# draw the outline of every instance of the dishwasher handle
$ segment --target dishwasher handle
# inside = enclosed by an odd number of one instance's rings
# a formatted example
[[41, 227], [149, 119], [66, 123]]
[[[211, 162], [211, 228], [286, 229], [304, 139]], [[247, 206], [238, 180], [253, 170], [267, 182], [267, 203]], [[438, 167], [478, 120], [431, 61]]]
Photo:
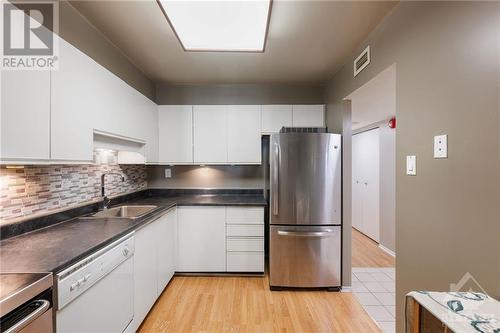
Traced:
[[31, 306], [36, 306], [37, 308], [27, 316], [22, 318], [11, 327], [4, 331], [4, 333], [15, 333], [19, 332], [24, 328], [36, 320], [50, 308], [50, 302], [46, 300], [35, 300], [28, 305]]

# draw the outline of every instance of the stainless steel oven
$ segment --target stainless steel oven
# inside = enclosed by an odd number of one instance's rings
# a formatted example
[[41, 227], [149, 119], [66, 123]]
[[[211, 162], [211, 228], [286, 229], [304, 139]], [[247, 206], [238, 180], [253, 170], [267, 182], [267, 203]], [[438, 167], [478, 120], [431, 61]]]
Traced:
[[[52, 296], [52, 290], [48, 289], [15, 308], [0, 318], [0, 331], [3, 333], [53, 333], [53, 327]], [[27, 294], [30, 288], [37, 290], [32, 286], [28, 286], [16, 294], [12, 294], [12, 301], [21, 299], [22, 293]], [[10, 306], [9, 302], [4, 302], [6, 307]]]

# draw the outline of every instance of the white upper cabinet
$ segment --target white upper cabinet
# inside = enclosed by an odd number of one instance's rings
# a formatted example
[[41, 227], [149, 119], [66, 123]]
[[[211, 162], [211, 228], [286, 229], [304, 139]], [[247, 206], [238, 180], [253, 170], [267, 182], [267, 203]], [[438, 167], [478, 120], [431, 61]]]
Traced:
[[227, 106], [213, 105], [206, 105], [202, 106], [193, 106], [193, 113], [194, 147], [194, 163], [199, 164], [223, 164], [227, 163]]
[[43, 71], [20, 70], [16, 71], [1, 71], [1, 92], [0, 139], [1, 145], [0, 158], [14, 160], [48, 160], [50, 156], [50, 71]]
[[324, 105], [293, 105], [293, 127], [324, 127]]
[[108, 111], [100, 102], [101, 96], [96, 95], [96, 91], [104, 93], [106, 89], [99, 80], [100, 74], [93, 60], [59, 37], [59, 69], [52, 72], [51, 97], [52, 102], [51, 113], [51, 160], [91, 161], [93, 157], [93, 141], [92, 124], [98, 114], [104, 119]]
[[173, 164], [191, 164], [194, 162], [193, 157], [193, 110], [192, 106], [179, 105], [175, 106], [170, 106], [164, 105], [158, 107], [159, 113], [158, 117], [159, 137], [159, 159], [160, 163]]
[[60, 51], [59, 60], [59, 69], [52, 72], [51, 99], [51, 159], [66, 161], [91, 161], [93, 157], [93, 131], [95, 130], [138, 141], [145, 142], [145, 152], [147, 162], [158, 162], [158, 112], [156, 104], [143, 95], [107, 69], [97, 63], [91, 58], [61, 38], [59, 38]]
[[278, 133], [283, 126], [290, 127], [292, 126], [292, 105], [262, 105], [262, 124], [261, 129], [262, 133], [267, 134]]
[[227, 149], [228, 163], [241, 164], [261, 164], [261, 105], [238, 105], [236, 106], [229, 106], [228, 110], [227, 119], [228, 124], [227, 129]]

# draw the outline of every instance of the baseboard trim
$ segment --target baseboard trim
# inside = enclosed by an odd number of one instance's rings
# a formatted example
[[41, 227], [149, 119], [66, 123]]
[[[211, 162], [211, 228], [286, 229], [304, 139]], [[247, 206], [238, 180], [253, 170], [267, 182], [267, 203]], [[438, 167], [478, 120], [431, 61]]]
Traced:
[[379, 248], [384, 251], [390, 255], [394, 257], [396, 257], [396, 253], [393, 251], [389, 249], [381, 244], [379, 244]]
[[341, 292], [350, 292], [348, 293], [352, 292], [352, 286], [342, 286], [341, 288]]

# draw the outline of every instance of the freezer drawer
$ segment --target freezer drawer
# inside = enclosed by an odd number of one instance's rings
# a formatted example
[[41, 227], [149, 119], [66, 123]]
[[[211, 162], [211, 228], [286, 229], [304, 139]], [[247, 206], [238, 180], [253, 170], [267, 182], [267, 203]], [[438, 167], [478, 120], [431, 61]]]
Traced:
[[278, 287], [338, 287], [341, 283], [341, 226], [270, 226], [270, 285]]

